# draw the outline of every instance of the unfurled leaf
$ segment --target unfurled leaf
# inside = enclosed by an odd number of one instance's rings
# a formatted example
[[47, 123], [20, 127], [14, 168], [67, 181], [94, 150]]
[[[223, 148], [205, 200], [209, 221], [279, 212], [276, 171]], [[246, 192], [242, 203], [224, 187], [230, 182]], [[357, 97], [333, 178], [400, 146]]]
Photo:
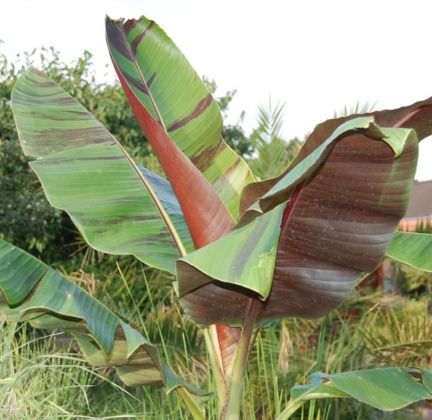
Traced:
[[[182, 301], [187, 312], [200, 323], [224, 322], [237, 324], [242, 322], [251, 297], [260, 298], [262, 305], [258, 319], [268, 319], [289, 316], [315, 317], [323, 315], [342, 301], [348, 295], [361, 273], [375, 270], [384, 255], [386, 247], [406, 209], [417, 162], [418, 143], [414, 130], [377, 127], [370, 116], [348, 121], [336, 129], [322, 145], [322, 149], [316, 149], [288, 173], [271, 192], [269, 206], [259, 204], [252, 217], [239, 225], [235, 230], [218, 241], [181, 259], [178, 264], [179, 290], [183, 290]], [[277, 234], [266, 235], [265, 223], [279, 226]], [[229, 246], [232, 241], [239, 249], [235, 254]], [[268, 265], [265, 269], [259, 265], [264, 259]], [[282, 216], [279, 209], [284, 206]], [[253, 252], [254, 247], [261, 251]]]
[[305, 401], [326, 398], [353, 398], [361, 402], [383, 411], [392, 411], [402, 408], [418, 401], [432, 399], [432, 390], [431, 385], [432, 371], [428, 370], [390, 367], [391, 368], [378, 368], [333, 374], [313, 373], [310, 385], [297, 385], [291, 388], [291, 397], [289, 403], [276, 420], [287, 420]]
[[55, 207], [66, 211], [89, 244], [100, 251], [118, 255], [131, 254], [150, 265], [173, 273], [175, 259], [192, 249], [191, 239], [180, 208], [167, 182], [145, 169], [140, 170], [119, 143], [89, 112], [62, 89], [52, 82], [45, 74], [33, 69], [23, 74], [13, 89], [12, 104], [19, 136], [25, 155], [36, 158], [30, 164], [41, 181], [50, 203]]
[[432, 272], [432, 234], [422, 233], [400, 232], [396, 232], [385, 254], [392, 259], [399, 262], [424, 271]]
[[392, 110], [385, 110], [362, 114], [355, 114], [343, 117], [328, 120], [317, 125], [313, 131], [307, 138], [302, 148], [295, 158], [284, 172], [280, 176], [266, 180], [249, 184], [243, 191], [241, 201], [241, 214], [254, 203], [254, 202], [264, 195], [277, 183], [298, 164], [320, 147], [340, 125], [354, 118], [372, 116], [377, 124], [381, 127], [396, 127], [411, 128], [415, 130], [419, 141], [432, 134], [432, 97], [426, 100], [417, 102], [411, 105]]
[[122, 380], [127, 385], [165, 385], [169, 391], [179, 386], [186, 387], [189, 391], [198, 392], [195, 388], [187, 386], [171, 372], [169, 368], [161, 359], [156, 348], [137, 331], [128, 325], [101, 303], [57, 272], [25, 252], [0, 239], [0, 314], [13, 321], [26, 321], [36, 328], [64, 330], [75, 337], [88, 362], [94, 367], [114, 367]]

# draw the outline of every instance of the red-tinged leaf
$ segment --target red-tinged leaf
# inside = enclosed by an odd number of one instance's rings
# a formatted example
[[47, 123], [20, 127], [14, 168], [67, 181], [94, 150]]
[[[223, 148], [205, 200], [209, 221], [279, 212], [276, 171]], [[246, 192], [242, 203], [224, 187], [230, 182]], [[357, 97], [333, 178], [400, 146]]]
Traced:
[[235, 354], [237, 347], [239, 339], [240, 341], [241, 332], [241, 328], [232, 327], [222, 324], [216, 324], [216, 329], [223, 367], [223, 371], [226, 373], [229, 372], [231, 366], [234, 359]]
[[243, 191], [241, 201], [241, 214], [245, 211], [257, 200], [266, 193], [281, 179], [300, 162], [322, 144], [338, 126], [351, 119], [362, 116], [373, 116], [378, 125], [384, 127], [398, 127], [411, 128], [415, 130], [419, 141], [432, 134], [432, 97], [425, 100], [417, 102], [411, 105], [392, 110], [385, 110], [362, 114], [355, 114], [343, 117], [328, 120], [317, 125], [313, 131], [308, 137], [298, 154], [285, 171], [277, 177], [249, 184]]
[[[113, 21], [107, 17], [107, 39], [112, 60], [119, 79], [138, 120], [171, 184], [179, 202], [196, 249], [202, 247], [218, 239], [234, 228], [233, 216], [238, 216], [240, 193], [245, 184], [253, 179], [247, 166], [220, 138], [222, 126], [219, 111], [213, 99], [191, 67], [172, 42], [157, 25], [143, 17], [138, 21]], [[235, 343], [239, 335], [239, 330], [220, 325], [217, 330], [222, 334], [219, 343], [224, 366], [230, 363]], [[171, 76], [166, 74], [167, 66], [162, 66], [163, 62], [169, 58], [171, 54], [179, 59], [178, 65], [184, 70], [174, 70], [178, 79], [174, 88], [171, 84], [171, 92], [167, 86], [172, 82]], [[138, 55], [138, 45], [141, 50], [147, 45], [142, 41], [151, 32], [149, 50], [165, 47], [156, 52], [146, 51]], [[197, 102], [186, 116], [176, 113], [189, 109], [196, 95], [202, 95], [206, 95]], [[173, 94], [177, 102], [180, 98], [180, 107], [170, 108], [169, 101], [173, 99]], [[150, 65], [153, 65], [150, 76], [146, 77]]]
[[[337, 141], [323, 163], [286, 197], [287, 203], [282, 219], [279, 244], [274, 263], [274, 273], [266, 279], [258, 276], [253, 284], [248, 282], [249, 275], [243, 278], [241, 274], [250, 272], [251, 265], [257, 265], [263, 256], [270, 256], [271, 242], [266, 242], [270, 235], [262, 235], [262, 240], [255, 239], [258, 228], [267, 218], [269, 225], [274, 222], [272, 214], [278, 215], [278, 208], [267, 212], [207, 247], [190, 254], [177, 263], [177, 271], [184, 271], [197, 287], [184, 295], [182, 299], [184, 306], [193, 318], [203, 323], [223, 322], [236, 324], [242, 322], [241, 314], [246, 310], [251, 297], [260, 298], [263, 303], [259, 319], [269, 319], [288, 316], [316, 317], [328, 312], [345, 298], [363, 272], [373, 271], [379, 264], [395, 229], [405, 212], [414, 176], [417, 160], [418, 142], [413, 129], [381, 129], [381, 140], [377, 140], [374, 132], [372, 138], [365, 134], [352, 134], [349, 130], [346, 137], [336, 136]], [[228, 254], [223, 262], [229, 266], [225, 274], [213, 260], [205, 265], [197, 265], [193, 255], [199, 252], [202, 258], [205, 250], [211, 248], [213, 256], [219, 244], [227, 250], [230, 239], [244, 244], [249, 236], [253, 237], [257, 244], [264, 251], [251, 261], [231, 261]], [[400, 154], [396, 158], [395, 149]], [[269, 265], [274, 260], [268, 258]]]
[[141, 104], [126, 82], [122, 74], [115, 65], [118, 76], [137, 118], [164, 170], [171, 184], [182, 209], [196, 248], [199, 248], [217, 239], [231, 230], [234, 226], [234, 222], [227, 210], [211, 186], [198, 170], [182, 152], [169, 138], [165, 129]]
[[137, 20], [112, 20], [107, 18], [106, 24], [108, 45], [111, 57], [116, 67], [117, 72], [122, 74], [123, 81], [134, 94], [139, 105], [147, 110], [151, 117], [163, 127], [169, 140], [175, 143], [188, 159], [203, 175], [212, 186], [234, 219], [238, 219], [239, 213], [240, 194], [245, 185], [253, 181], [253, 176], [247, 165], [222, 139], [223, 122], [217, 103], [185, 57], [174, 43], [156, 23], [142, 17]]
[[272, 294], [266, 304], [266, 315], [271, 317], [286, 313], [292, 316], [314, 317], [323, 315], [341, 302], [351, 290], [361, 273], [373, 271], [381, 262], [387, 246], [400, 220], [404, 216], [413, 182], [416, 168], [418, 148], [415, 135], [408, 136], [404, 152], [395, 160], [393, 152], [386, 144], [355, 135], [338, 143], [318, 174], [300, 191], [298, 199], [283, 229], [277, 257]]
[[[151, 116], [140, 104], [133, 93], [125, 82], [121, 73], [117, 71], [118, 76], [133, 108], [137, 118], [164, 170], [168, 177], [182, 209], [195, 246], [198, 249], [216, 240], [233, 229], [235, 223], [210, 185], [174, 143], [170, 141], [162, 126], [156, 121]], [[223, 367], [230, 366], [240, 334], [240, 329], [218, 324], [217, 329]]]

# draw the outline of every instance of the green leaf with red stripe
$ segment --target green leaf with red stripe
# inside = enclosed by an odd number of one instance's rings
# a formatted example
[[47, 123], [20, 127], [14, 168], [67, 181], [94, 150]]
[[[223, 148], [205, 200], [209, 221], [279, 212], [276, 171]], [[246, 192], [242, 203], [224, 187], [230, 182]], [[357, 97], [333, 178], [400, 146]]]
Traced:
[[[174, 43], [156, 23], [143, 17], [137, 20], [113, 20], [106, 18], [107, 39], [110, 54], [123, 85], [125, 84], [137, 100], [133, 105], [135, 112], [139, 112], [137, 108], [142, 107], [148, 112], [149, 116], [159, 123], [167, 135], [200, 171], [213, 187], [235, 220], [239, 214], [240, 195], [245, 185], [253, 181], [252, 175], [247, 165], [222, 139], [222, 118], [217, 104], [204, 84]], [[145, 129], [147, 136], [152, 143], [152, 133]]]
[[[201, 80], [175, 45], [157, 24], [143, 17], [138, 20], [106, 20], [107, 39], [111, 57], [122, 85], [140, 124], [171, 184], [180, 204], [196, 248], [209, 244], [231, 231], [239, 214], [240, 194], [245, 185], [253, 180], [250, 170], [243, 160], [221, 139], [222, 121], [218, 106]], [[224, 366], [229, 365], [235, 342], [239, 336], [239, 330], [227, 329], [219, 325], [217, 331], [219, 338], [220, 357]]]
[[169, 183], [146, 169], [139, 168], [113, 136], [81, 105], [62, 89], [52, 82], [45, 74], [33, 69], [23, 74], [15, 85], [12, 96], [12, 106], [19, 136], [25, 155], [37, 158], [30, 163], [40, 180], [52, 206], [66, 211], [89, 244], [100, 251], [118, 255], [131, 254], [148, 264], [174, 273], [175, 259], [193, 249], [192, 241], [180, 207]]

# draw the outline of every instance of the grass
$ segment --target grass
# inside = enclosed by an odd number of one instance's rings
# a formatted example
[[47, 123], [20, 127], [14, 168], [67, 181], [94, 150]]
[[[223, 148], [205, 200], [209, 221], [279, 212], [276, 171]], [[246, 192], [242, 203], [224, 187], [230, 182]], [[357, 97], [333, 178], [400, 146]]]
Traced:
[[89, 406], [87, 393], [92, 377], [98, 377], [82, 361], [80, 357], [66, 350], [62, 355], [54, 354], [52, 350], [55, 341], [59, 342], [59, 333], [48, 336], [39, 336], [22, 325], [18, 327], [14, 324], [7, 324], [3, 321], [0, 326], [0, 418], [43, 418], [72, 417], [72, 413], [87, 410]]
[[[289, 388], [294, 385], [308, 382], [311, 373], [317, 371], [332, 373], [375, 366], [387, 366], [394, 365], [431, 367], [430, 351], [432, 347], [431, 330], [430, 297], [424, 297], [413, 300], [399, 296], [364, 291], [356, 293], [343, 305], [321, 320], [288, 319], [270, 325], [258, 333], [248, 368], [243, 401], [243, 410], [247, 419], [273, 419], [283, 410], [289, 399]], [[181, 401], [176, 394], [166, 396], [161, 388], [125, 388], [110, 370], [92, 370], [87, 367], [71, 342], [61, 334], [44, 335], [22, 325], [9, 324], [2, 321], [0, 325], [0, 418], [135, 418], [158, 419], [166, 418], [189, 419]], [[202, 333], [192, 322], [182, 317], [170, 286], [171, 278], [142, 269], [141, 264], [124, 259], [117, 264], [111, 260], [105, 267], [112, 267], [102, 283], [100, 274], [90, 275], [84, 270], [73, 274], [71, 278], [99, 298], [141, 330], [154, 342], [158, 343], [174, 370], [188, 381], [203, 387], [211, 387], [207, 369], [209, 365]], [[296, 419], [420, 419], [420, 404], [398, 412], [385, 414], [350, 400], [330, 401], [323, 400], [307, 404], [292, 417]], [[217, 412], [214, 398], [210, 397], [207, 403], [207, 418], [216, 420]]]

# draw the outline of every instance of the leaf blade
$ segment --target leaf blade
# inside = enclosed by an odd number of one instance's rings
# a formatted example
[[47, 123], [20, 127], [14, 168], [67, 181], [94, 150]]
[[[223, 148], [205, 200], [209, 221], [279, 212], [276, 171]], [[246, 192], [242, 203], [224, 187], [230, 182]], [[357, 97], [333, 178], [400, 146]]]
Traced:
[[[132, 254], [148, 264], [174, 273], [174, 262], [177, 257], [187, 252], [168, 214], [150, 183], [114, 137], [84, 108], [62, 89], [53, 83], [45, 74], [33, 69], [22, 75], [15, 85], [12, 97], [12, 105], [21, 144], [26, 155], [37, 158], [31, 162], [31, 166], [40, 179], [49, 201], [54, 206], [67, 212], [89, 244], [100, 251], [119, 255]], [[182, 237], [188, 237], [185, 230]]]
[[213, 187], [233, 217], [238, 218], [240, 193], [244, 186], [253, 181], [252, 174], [246, 164], [222, 139], [222, 119], [217, 105], [206, 87], [174, 43], [156, 23], [142, 17], [137, 20], [112, 20], [108, 18], [106, 22], [108, 47], [117, 71], [139, 102], [132, 105], [136, 108], [139, 104], [149, 112], [151, 117], [159, 122], [169, 137], [198, 169]]
[[[384, 129], [374, 130], [369, 137], [367, 130], [353, 134], [349, 128], [345, 137], [331, 135], [330, 139], [338, 139], [323, 163], [315, 168], [315, 172], [293, 192], [287, 188], [286, 204], [281, 226], [274, 275], [267, 277], [267, 286], [271, 285], [271, 293], [264, 301], [259, 319], [269, 319], [287, 316], [318, 317], [332, 309], [346, 297], [362, 273], [372, 271], [379, 263], [384, 254], [386, 246], [405, 212], [417, 162], [418, 143], [414, 131], [406, 129]], [[246, 282], [241, 284], [242, 288], [233, 289], [240, 284], [236, 278], [227, 276], [224, 284], [214, 282], [216, 277], [202, 279], [202, 286], [185, 294], [182, 299], [185, 308], [193, 318], [203, 323], [216, 322], [221, 316], [226, 323], [238, 323], [243, 321], [238, 315], [246, 306], [251, 292], [258, 292], [256, 288]], [[403, 149], [399, 157], [395, 157], [395, 151], [388, 145], [389, 139], [384, 137], [393, 135], [395, 142], [402, 140]], [[227, 241], [246, 223], [220, 240]], [[200, 274], [208, 272], [209, 266], [200, 266]], [[228, 252], [223, 261], [233, 263]], [[183, 260], [193, 259], [194, 252]], [[376, 132], [381, 133], [381, 140], [377, 140]], [[253, 224], [258, 217], [248, 223]], [[298, 174], [292, 179], [298, 179]]]
[[432, 235], [424, 233], [404, 232], [396, 232], [385, 254], [392, 259], [399, 262], [424, 271], [432, 272]]
[[[390, 368], [377, 368], [334, 374], [324, 374], [318, 373], [314, 374], [319, 382], [313, 381], [310, 385], [302, 386], [294, 386], [291, 390], [292, 399], [304, 400], [311, 399], [335, 397], [341, 398], [346, 397], [350, 397], [383, 411], [391, 411], [399, 409], [418, 401], [432, 398], [432, 396], [425, 383], [425, 379], [430, 376], [430, 371], [426, 370], [419, 370], [414, 372], [422, 377], [422, 382], [418, 382], [413, 375], [413, 369], [389, 367]], [[329, 392], [320, 395], [314, 390], [323, 385]], [[285, 418], [281, 414], [280, 419]]]
[[317, 125], [314, 129], [311, 134], [307, 136], [305, 143], [298, 154], [285, 171], [279, 176], [270, 179], [249, 184], [243, 191], [241, 201], [241, 212], [245, 211], [249, 206], [272, 188], [278, 181], [307, 156], [310, 154], [324, 142], [338, 126], [354, 118], [372, 116], [377, 124], [382, 127], [411, 128], [416, 131], [419, 141], [432, 134], [432, 126], [430, 122], [432, 115], [432, 97], [415, 103], [414, 104], [396, 109], [379, 111], [361, 114], [355, 114], [344, 117], [330, 119]]
[[[79, 344], [85, 343], [82, 348], [86, 355], [89, 345], [98, 356], [89, 357], [89, 361], [95, 366], [117, 366], [130, 364], [149, 365], [152, 378], [156, 369], [159, 373], [157, 380], [151, 382], [161, 384], [163, 380], [160, 369], [156, 348], [136, 331], [133, 333], [141, 339], [133, 341], [129, 339], [125, 333], [130, 327], [102, 304], [83, 290], [35, 258], [5, 241], [0, 240], [0, 265], [3, 269], [0, 273], [0, 312], [13, 322], [28, 321], [35, 327], [49, 329], [58, 328], [65, 329], [78, 338]], [[18, 282], [25, 285], [25, 295], [19, 303], [11, 306], [10, 291], [8, 284]], [[26, 281], [29, 277], [28, 272], [25, 268], [26, 263], [32, 265], [35, 269], [39, 267], [42, 274], [36, 283]], [[11, 255], [25, 258], [15, 258], [14, 263], [10, 264]], [[145, 374], [141, 379], [143, 385], [148, 381]]]
[[[205, 86], [176, 46], [158, 25], [142, 16], [139, 20], [113, 20], [107, 17], [106, 28], [108, 46], [115, 69], [134, 112], [173, 188], [183, 210], [195, 247], [200, 248], [216, 240], [231, 231], [238, 216], [241, 190], [253, 177], [247, 165], [221, 138], [222, 120], [218, 107]], [[215, 349], [221, 348], [221, 359], [232, 353], [223, 343], [230, 343], [222, 337], [230, 334], [232, 338], [239, 337], [239, 331], [219, 326], [217, 334], [220, 339]], [[223, 360], [223, 366], [230, 362]]]

